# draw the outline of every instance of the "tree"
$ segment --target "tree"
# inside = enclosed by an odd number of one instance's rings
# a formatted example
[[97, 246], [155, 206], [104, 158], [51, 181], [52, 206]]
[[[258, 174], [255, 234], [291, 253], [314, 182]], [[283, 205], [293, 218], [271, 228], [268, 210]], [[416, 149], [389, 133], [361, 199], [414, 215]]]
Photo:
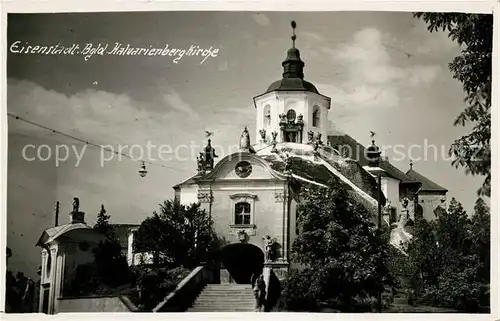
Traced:
[[490, 145], [491, 131], [491, 97], [492, 63], [493, 14], [442, 13], [415, 13], [414, 16], [423, 20], [428, 24], [428, 30], [432, 32], [440, 30], [447, 31], [450, 38], [461, 46], [461, 53], [449, 64], [449, 68], [454, 78], [462, 83], [465, 93], [465, 102], [467, 106], [457, 117], [454, 124], [464, 126], [470, 123], [473, 127], [471, 133], [456, 140], [451, 146], [449, 152], [454, 158], [452, 165], [465, 168], [466, 174], [486, 176], [482, 186], [478, 191], [478, 195], [490, 196], [491, 188], [491, 149]]
[[101, 205], [101, 209], [97, 215], [97, 221], [93, 228], [107, 237], [106, 241], [101, 241], [94, 250], [94, 255], [98, 276], [98, 283], [112, 287], [124, 284], [129, 281], [129, 273], [128, 264], [126, 258], [122, 252], [122, 247], [112, 225], [109, 223], [110, 215], [107, 215], [103, 204]]
[[370, 310], [375, 306], [376, 296], [387, 286], [395, 286], [395, 281], [383, 262], [388, 258], [389, 246], [388, 233], [380, 233], [374, 224], [372, 215], [361, 205], [352, 198], [338, 180], [334, 180], [325, 188], [311, 186], [302, 192], [303, 200], [298, 207], [298, 235], [292, 246], [292, 259], [302, 265], [302, 269], [291, 271], [285, 283], [284, 291], [283, 308], [293, 310], [299, 307], [311, 311], [318, 309], [317, 303], [323, 302], [342, 311], [353, 311]]
[[482, 199], [477, 201], [474, 215], [469, 219], [461, 204], [452, 198], [447, 211], [440, 210], [438, 218], [435, 222], [418, 221], [415, 226], [414, 237], [408, 248], [409, 262], [415, 278], [411, 286], [417, 296], [418, 302], [435, 306], [470, 312], [478, 312], [480, 307], [489, 305], [489, 212]]
[[149, 217], [142, 222], [136, 234], [134, 245], [135, 252], [152, 253], [154, 265], [164, 266], [193, 268], [206, 259], [208, 254], [213, 250], [218, 247], [218, 239], [213, 228], [213, 221], [205, 210], [201, 209], [199, 204], [192, 204], [188, 206], [183, 205], [177, 200], [172, 201], [168, 200], [161, 204], [159, 213], [155, 211], [151, 217]]
[[180, 204], [178, 200], [169, 200], [161, 204], [159, 213], [155, 211], [152, 216], [144, 219], [135, 235], [134, 245], [134, 253], [150, 253], [153, 258], [152, 264], [141, 264], [133, 268], [136, 286], [138, 290], [138, 301], [141, 308], [148, 311], [157, 304], [195, 267], [208, 258], [210, 253], [221, 246], [213, 228], [213, 222], [207, 212], [200, 208], [200, 204], [192, 204], [188, 206]]
[[116, 235], [115, 231], [113, 227], [110, 223], [110, 217], [112, 216], [105, 214], [107, 213], [105, 209], [103, 203], [99, 212], [97, 215], [97, 219], [96, 223], [93, 228], [109, 238], [111, 240], [116, 240]]
[[423, 219], [419, 220], [416, 220], [413, 231], [413, 240], [408, 246], [409, 270], [407, 275], [409, 278], [409, 282], [414, 294], [418, 297], [421, 296], [424, 291], [426, 286], [430, 284], [436, 284], [439, 273], [436, 262], [437, 260], [437, 242], [436, 240], [434, 223]]
[[472, 252], [475, 254], [477, 279], [484, 287], [484, 291], [479, 299], [480, 305], [483, 306], [488, 306], [490, 299], [489, 295], [490, 273], [490, 261], [491, 245], [490, 237], [491, 221], [490, 210], [483, 199], [479, 198], [476, 202], [474, 209], [474, 214], [471, 219], [471, 234], [473, 250]]

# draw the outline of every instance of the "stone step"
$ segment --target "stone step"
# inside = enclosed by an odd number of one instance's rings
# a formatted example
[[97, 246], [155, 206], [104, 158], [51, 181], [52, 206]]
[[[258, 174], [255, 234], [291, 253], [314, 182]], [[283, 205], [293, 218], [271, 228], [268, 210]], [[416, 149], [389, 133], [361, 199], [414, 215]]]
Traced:
[[187, 312], [255, 312], [255, 297], [250, 284], [208, 284], [203, 290], [193, 304], [193, 306]]
[[206, 288], [226, 289], [250, 289], [253, 287], [250, 285], [246, 285], [248, 284], [242, 285], [221, 285], [209, 284], [205, 286], [207, 287]]
[[234, 292], [239, 292], [252, 291], [252, 289], [250, 288], [217, 288], [211, 287], [213, 288], [204, 288], [204, 290], [209, 291], [213, 291]]
[[244, 292], [240, 293], [230, 293], [222, 292], [218, 293], [210, 292], [204, 292], [200, 295], [214, 296], [229, 297], [252, 297], [255, 295], [252, 293], [248, 293]]
[[209, 290], [228, 291], [239, 291], [250, 290], [253, 288], [250, 286], [244, 286], [246, 287], [240, 286], [218, 286], [206, 286], [205, 289]]
[[228, 302], [207, 303], [204, 302], [198, 302], [193, 305], [193, 307], [209, 306], [207, 307], [230, 307], [237, 308], [242, 307], [244, 308], [249, 307], [253, 307], [255, 306], [255, 302], [247, 302], [239, 304], [235, 304]]
[[207, 295], [211, 295], [230, 296], [253, 296], [253, 292], [249, 291], [230, 292], [222, 291], [219, 292], [215, 291], [203, 291], [202, 293]]
[[196, 301], [193, 305], [193, 306], [200, 305], [219, 305], [238, 306], [249, 306], [255, 305], [255, 301], [234, 301], [230, 302], [226, 301]]
[[255, 297], [253, 296], [234, 297], [230, 296], [223, 296], [207, 295], [203, 295], [203, 294], [198, 297], [198, 300], [211, 301], [231, 301], [229, 302], [238, 301], [251, 301], [255, 300]]
[[211, 309], [207, 307], [208, 308], [191, 308], [186, 311], [189, 312], [255, 312], [255, 309], [253, 308], [242, 308], [222, 309]]
[[234, 302], [245, 302], [254, 301], [255, 299], [255, 297], [241, 297], [235, 298], [237, 297], [222, 297], [206, 296], [200, 295], [197, 300], [200, 301], [208, 301], [213, 302], [217, 301]]

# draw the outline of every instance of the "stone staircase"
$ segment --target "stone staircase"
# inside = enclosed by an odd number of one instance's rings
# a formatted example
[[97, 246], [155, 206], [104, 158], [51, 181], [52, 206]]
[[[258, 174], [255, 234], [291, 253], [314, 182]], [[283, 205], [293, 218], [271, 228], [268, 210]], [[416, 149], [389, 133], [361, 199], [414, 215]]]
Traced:
[[208, 284], [195, 301], [192, 307], [187, 310], [187, 312], [255, 312], [255, 298], [250, 284]]

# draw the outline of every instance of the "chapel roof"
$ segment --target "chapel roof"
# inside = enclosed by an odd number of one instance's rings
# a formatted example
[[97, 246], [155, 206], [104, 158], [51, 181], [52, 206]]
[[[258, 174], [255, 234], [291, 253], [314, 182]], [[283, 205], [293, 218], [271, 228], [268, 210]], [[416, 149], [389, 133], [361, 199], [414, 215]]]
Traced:
[[446, 193], [448, 190], [444, 188], [417, 172], [413, 169], [411, 169], [405, 174], [409, 177], [414, 181], [419, 182], [422, 184], [420, 191], [435, 192], [441, 192]]
[[76, 230], [85, 230], [91, 233], [95, 233], [100, 234], [100, 233], [96, 231], [91, 227], [86, 224], [82, 223], [71, 223], [67, 224], [61, 225], [46, 229], [42, 234], [36, 244], [36, 246], [42, 246], [47, 243], [52, 242], [64, 235]]

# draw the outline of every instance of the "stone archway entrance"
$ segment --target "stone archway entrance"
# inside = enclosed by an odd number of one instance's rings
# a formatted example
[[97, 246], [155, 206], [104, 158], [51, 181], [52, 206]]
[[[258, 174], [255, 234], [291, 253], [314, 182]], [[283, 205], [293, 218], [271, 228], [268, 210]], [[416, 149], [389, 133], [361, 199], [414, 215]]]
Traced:
[[232, 282], [242, 284], [250, 284], [252, 275], [255, 274], [261, 274], [263, 269], [264, 259], [264, 253], [260, 248], [254, 245], [246, 243], [236, 243], [227, 245], [220, 250], [220, 263], [227, 271], [231, 277]]

